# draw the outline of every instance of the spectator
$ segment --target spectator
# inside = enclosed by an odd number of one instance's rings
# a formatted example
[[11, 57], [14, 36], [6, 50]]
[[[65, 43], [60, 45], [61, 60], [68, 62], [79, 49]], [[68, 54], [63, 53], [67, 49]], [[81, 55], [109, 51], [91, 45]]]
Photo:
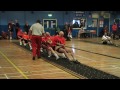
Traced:
[[27, 21], [24, 26], [24, 31], [28, 33], [26, 34], [28, 34], [30, 27]]
[[12, 20], [10, 22], [9, 20], [8, 26], [8, 30], [10, 34], [10, 41], [12, 39], [13, 35], [14, 28], [14, 24]]
[[16, 39], [18, 39], [17, 35], [18, 31], [19, 27], [20, 29], [20, 23], [19, 25], [18, 20], [15, 20], [15, 27], [16, 35]]
[[112, 26], [113, 35], [113, 39], [115, 39], [115, 37], [117, 34], [117, 30], [118, 28], [116, 23], [114, 21], [114, 24]]

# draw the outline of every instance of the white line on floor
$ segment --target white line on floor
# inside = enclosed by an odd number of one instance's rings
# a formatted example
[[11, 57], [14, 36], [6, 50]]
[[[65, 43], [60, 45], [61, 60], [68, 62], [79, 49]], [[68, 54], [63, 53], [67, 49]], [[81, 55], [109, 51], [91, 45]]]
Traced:
[[[21, 74], [18, 72], [16, 73], [6, 73], [6, 75], [8, 74]], [[29, 73], [27, 72], [22, 72], [25, 73]], [[1, 75], [5, 75], [5, 74], [0, 74]]]
[[87, 59], [88, 60], [94, 61], [97, 62], [97, 60], [91, 59], [88, 58], [83, 56], [77, 55], [76, 56]]
[[7, 75], [5, 74], [4, 74], [7, 79], [9, 79]]
[[111, 67], [116, 68], [120, 68], [120, 67], [112, 65]]

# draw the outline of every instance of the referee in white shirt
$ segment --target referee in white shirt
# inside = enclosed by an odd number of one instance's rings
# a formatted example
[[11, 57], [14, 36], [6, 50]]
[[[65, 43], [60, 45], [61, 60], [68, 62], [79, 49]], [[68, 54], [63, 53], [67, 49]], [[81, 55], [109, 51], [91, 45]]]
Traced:
[[37, 54], [37, 58], [41, 58], [41, 55], [40, 50], [41, 46], [42, 34], [44, 33], [44, 29], [42, 25], [40, 24], [40, 20], [37, 20], [35, 24], [33, 24], [30, 28], [30, 34], [32, 34], [32, 40], [31, 38], [32, 46], [32, 50], [33, 58], [32, 58], [34, 61]]

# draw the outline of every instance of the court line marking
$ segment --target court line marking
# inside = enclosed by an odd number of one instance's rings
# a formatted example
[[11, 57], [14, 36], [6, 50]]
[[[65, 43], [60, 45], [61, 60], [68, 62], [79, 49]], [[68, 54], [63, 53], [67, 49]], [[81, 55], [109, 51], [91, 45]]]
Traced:
[[[36, 75], [41, 76], [45, 74], [50, 74], [48, 75], [52, 74], [50, 75], [54, 74], [58, 74], [59, 75], [61, 76], [59, 77], [65, 77], [63, 76], [69, 77], [68, 76], [67, 74], [70, 74], [65, 72], [57, 72], [51, 73], [47, 72], [49, 73], [45, 73], [37, 74], [31, 73], [31, 75], [30, 74], [25, 76], [30, 76]], [[24, 77], [21, 75], [17, 75], [19, 76], [12, 75], [14, 76], [8, 76], [12, 78], [13, 77]], [[10, 79], [6, 76], [8, 75], [2, 74], [8, 79]], [[72, 76], [69, 76], [70, 78], [71, 77], [73, 76], [74, 78], [73, 74]], [[62, 74], [63, 73], [65, 73], [65, 75]], [[58, 73], [62, 73], [61, 74], [61, 75], [60, 74]], [[50, 77], [52, 77], [51, 75]], [[33, 72], [34, 72], [34, 71], [33, 70]], [[0, 78], [1, 78], [1, 77], [0, 76]], [[3, 77], [2, 76], [2, 78], [3, 78]]]
[[[21, 74], [18, 72], [14, 73], [5, 73], [6, 75], [9, 74], [7, 75], [14, 74]], [[29, 73], [27, 72], [22, 72], [25, 73]], [[5, 74], [0, 74], [0, 75], [4, 75]]]
[[74, 55], [76, 56], [87, 59], [88, 60], [94, 61], [97, 62], [97, 60], [88, 58], [80, 55]]
[[0, 79], [6, 79], [6, 77], [0, 77]]
[[[39, 72], [51, 71], [55, 70], [55, 71], [55, 72], [66, 73], [61, 71], [56, 71], [56, 70], [62, 70], [60, 69], [50, 69], [52, 70], [47, 70], [35, 71], [30, 71], [22, 72], [28, 74], [29, 73], [33, 73], [38, 72], [39, 74]], [[7, 75], [14, 74], [20, 74], [17, 72], [15, 73], [6, 73], [6, 75], [9, 74]], [[0, 74], [0, 75], [4, 75], [5, 74]], [[50, 73], [51, 72], [49, 72], [49, 73]], [[52, 73], [53, 73], [53, 72], [52, 71]]]
[[9, 79], [9, 77], [5, 74], [4, 74], [7, 79]]
[[12, 78], [17, 77], [18, 78], [19, 76], [19, 78], [24, 76], [20, 75], [18, 76], [9, 76], [10, 78], [14, 77]]
[[[23, 73], [27, 73], [25, 74], [29, 73], [32, 74], [33, 73], [34, 75], [35, 72], [38, 73], [46, 71], [53, 71], [54, 69], [50, 70], [46, 70], [36, 71], [27, 71]], [[41, 73], [44, 74], [49, 74], [62, 73], [67, 73], [65, 72], [60, 71], [57, 71], [53, 72], [47, 72], [49, 73], [45, 72], [47, 73]], [[7, 75], [14, 74], [20, 74], [16, 72], [17, 73], [12, 73], [0, 74], [1, 75], [6, 75], [9, 74]], [[57, 70], [57, 69], [56, 68], [56, 70]], [[61, 69], [60, 68], [60, 70], [61, 70]], [[27, 76], [28, 76], [29, 75], [27, 75]]]
[[[26, 76], [32, 76], [34, 75], [35, 76], [44, 76], [41, 74], [33, 74], [29, 75]], [[16, 78], [20, 77], [19, 78], [24, 76], [20, 75], [18, 76], [10, 76], [8, 77], [13, 78], [18, 77]], [[66, 75], [62, 75], [64, 76], [59, 76], [60, 78], [64, 77], [62, 78], [69, 77]], [[54, 76], [53, 75], [51, 76], [45, 76], [47, 77], [51, 77], [53, 79]], [[7, 79], [5, 77], [0, 77], [0, 78], [4, 78]], [[75, 77], [73, 76], [68, 76], [71, 77]], [[38, 78], [42, 78], [44, 77], [40, 77]], [[69, 74], [68, 72], [67, 74]], [[55, 78], [56, 78], [56, 77], [55, 76]]]
[[12, 65], [18, 72], [22, 74], [22, 75], [25, 79], [29, 79], [28, 78], [17, 66], [8, 58], [7, 57], [5, 54], [0, 51], [0, 54]]
[[118, 67], [114, 65], [110, 66], [112, 67], [115, 68], [120, 68], [120, 67]]
[[[78, 48], [72, 46], [68, 46], [69, 44], [66, 46], [65, 47], [74, 49], [79, 50], [86, 52], [95, 54], [104, 56], [116, 59], [120, 59], [120, 57], [113, 56], [105, 54], [104, 54], [97, 52], [87, 50]], [[71, 45], [71, 44], [70, 43], [70, 45]]]
[[[20, 65], [17, 67], [39, 67], [46, 66], [50, 66], [51, 64], [48, 65], [48, 63], [43, 63], [39, 65]], [[2, 67], [0, 68], [13, 68], [15, 67], [6, 66], [4, 66]]]

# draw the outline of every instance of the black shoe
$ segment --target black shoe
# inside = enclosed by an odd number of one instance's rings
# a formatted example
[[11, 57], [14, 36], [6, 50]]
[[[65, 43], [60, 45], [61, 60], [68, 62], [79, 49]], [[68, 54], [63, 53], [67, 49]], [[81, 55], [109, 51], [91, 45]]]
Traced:
[[69, 62], [72, 66], [74, 64], [73, 61], [69, 61]]
[[74, 61], [73, 62], [73, 63], [78, 64], [80, 64], [80, 62], [76, 60]]
[[33, 57], [32, 60], [35, 60], [35, 57]]
[[38, 59], [42, 58], [40, 57], [42, 56], [38, 56]]

